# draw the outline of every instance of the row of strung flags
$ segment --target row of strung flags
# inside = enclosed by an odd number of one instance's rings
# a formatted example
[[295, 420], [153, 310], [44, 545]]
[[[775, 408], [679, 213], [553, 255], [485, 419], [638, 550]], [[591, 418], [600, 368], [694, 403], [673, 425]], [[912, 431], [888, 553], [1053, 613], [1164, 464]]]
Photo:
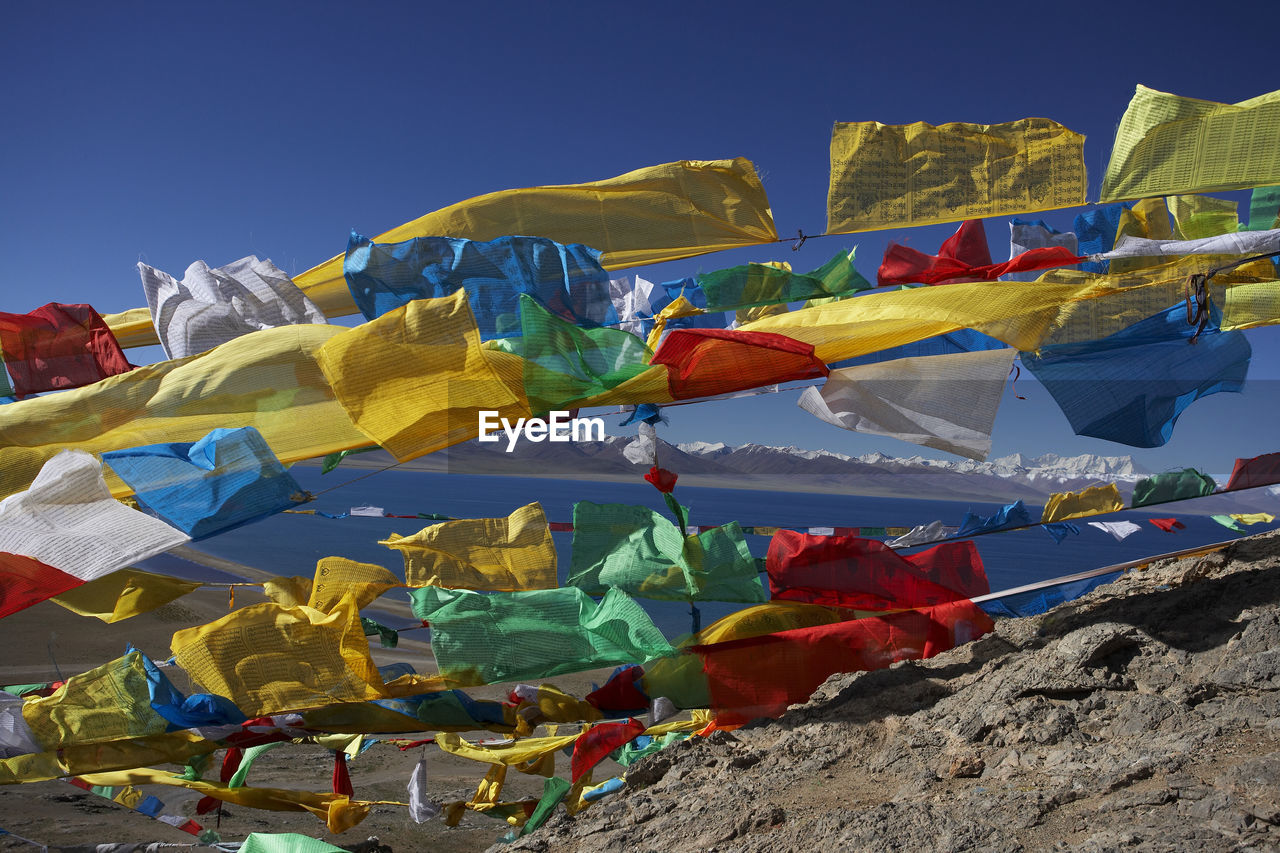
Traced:
[[[403, 668], [373, 666], [358, 611], [401, 582], [384, 569], [337, 558], [323, 559], [310, 583], [278, 582], [269, 603], [242, 608], [209, 625], [179, 631], [173, 639], [174, 660], [209, 693], [183, 696], [146, 657], [136, 653], [73, 679], [50, 695], [24, 702], [0, 773], [14, 774], [14, 782], [66, 772], [109, 774], [138, 760], [180, 760], [228, 745], [242, 747], [317, 730], [411, 731], [453, 723], [468, 728], [514, 724], [504, 711], [496, 718], [450, 686], [543, 677], [613, 663], [646, 662], [642, 670], [626, 669], [588, 705], [538, 690], [533, 696], [541, 714], [575, 719], [633, 709], [662, 696], [681, 707], [711, 707], [724, 726], [782, 711], [835, 671], [882, 666], [899, 658], [926, 656], [990, 631], [990, 617], [966, 599], [987, 593], [985, 574], [971, 542], [950, 543], [905, 558], [875, 540], [778, 531], [767, 561], [772, 600], [732, 615], [676, 648], [667, 642], [622, 588], [610, 587], [601, 602], [592, 602], [580, 587], [522, 590], [489, 595], [432, 585], [412, 589], [415, 614], [429, 622], [440, 675], [425, 678]], [[505, 518], [447, 523], [416, 544], [423, 552], [405, 555], [417, 578], [444, 581], [459, 564], [495, 559], [509, 578], [513, 569], [548, 557], [549, 527], [535, 505]], [[132, 769], [130, 780], [184, 786], [216, 798], [261, 807], [306, 809], [318, 814], [336, 831], [356, 823], [371, 806], [336, 788], [332, 795], [232, 787]], [[662, 550], [656, 522], [647, 532], [655, 540], [639, 541], [624, 529], [613, 547], [599, 547], [596, 569], [641, 594], [673, 575], [644, 558]], [[611, 750], [656, 731], [634, 721], [593, 728], [543, 744], [525, 737], [510, 764], [544, 759], [566, 744], [575, 746], [573, 785], [585, 785], [591, 731]], [[703, 537], [688, 537], [662, 560], [680, 569], [686, 589], [713, 578], [715, 566]], [[503, 771], [487, 777], [470, 808], [497, 797]], [[1265, 478], [1265, 465], [1243, 460], [1238, 469], [1254, 480]], [[472, 750], [457, 738], [440, 737], [441, 749]], [[584, 513], [631, 511], [635, 508], [587, 505]], [[489, 531], [488, 554], [478, 554], [480, 531]], [[106, 695], [122, 704], [104, 709], [97, 698]], [[482, 748], [480, 760], [493, 764], [495, 749]], [[444, 551], [459, 544], [473, 550], [458, 556]], [[92, 784], [113, 785], [111, 775], [99, 775]], [[619, 535], [611, 520], [600, 529]], [[655, 477], [667, 492], [675, 483]], [[771, 664], [761, 671], [761, 651]], [[688, 515], [673, 501], [679, 519]]]
[[[1202, 325], [1193, 332], [1167, 307], [1183, 298], [1180, 260], [1113, 281], [1067, 278], [1006, 289], [998, 282], [977, 282], [882, 293], [759, 318], [735, 329], [673, 328], [655, 341], [656, 350], [619, 328], [584, 329], [556, 316], [526, 293], [517, 300], [520, 336], [482, 342], [466, 289], [444, 296], [416, 299], [353, 330], [312, 324], [260, 330], [204, 353], [7, 408], [6, 431], [12, 444], [0, 448], [0, 488], [10, 493], [28, 484], [43, 460], [66, 445], [101, 453], [128, 449], [146, 441], [197, 441], [214, 428], [255, 426], [283, 462], [379, 443], [401, 461], [475, 437], [479, 411], [489, 410], [513, 420], [544, 410], [624, 403], [660, 404], [826, 377], [825, 390], [802, 398], [802, 405], [838, 426], [903, 437], [979, 459], [985, 455], [1011, 344], [1045, 380], [1074, 423], [1100, 426], [1091, 432], [1147, 446], [1165, 441], [1180, 410], [1197, 396], [1240, 387], [1250, 351], [1238, 330], [1273, 321], [1266, 306], [1275, 283], [1238, 271], [1215, 278]], [[908, 347], [931, 342], [930, 354], [840, 367], [841, 362], [874, 354], [899, 355]], [[1080, 394], [1082, 372], [1113, 389], [1110, 394]], [[956, 406], [956, 389], [967, 389], [966, 406]], [[918, 381], [897, 381], [898, 371]]]
[[[926, 345], [955, 356], [1011, 348], [1028, 353], [1103, 341], [1111, 356], [1189, 338], [1167, 329], [1187, 275], [1206, 272], [1203, 253], [1181, 257], [1168, 241], [1219, 237], [1230, 217], [1212, 200], [1187, 202], [1179, 235], [1161, 234], [1160, 212], [1149, 198], [1117, 212], [1114, 234], [1155, 242], [1071, 256], [1072, 263], [1108, 263], [1106, 280], [1059, 269], [1014, 290], [987, 279], [1065, 258], [1066, 245], [1029, 246], [1006, 265], [963, 254], [977, 242], [967, 224], [941, 259], [916, 258], [943, 287], [845, 297], [867, 289], [846, 252], [802, 276], [778, 265], [747, 265], [671, 288], [610, 280], [602, 271], [777, 238], [762, 187], [747, 161], [671, 164], [587, 186], [537, 188], [474, 199], [366, 241], [292, 282], [255, 258], [221, 270], [192, 267], [182, 282], [142, 269], [151, 309], [97, 321], [116, 334], [115, 351], [161, 332], [171, 361], [139, 371], [77, 342], [70, 361], [95, 384], [12, 406], [0, 455], [0, 547], [12, 552], [17, 596], [107, 578], [137, 559], [253, 517], [238, 500], [273, 511], [305, 500], [279, 463], [378, 443], [403, 460], [473, 437], [479, 408], [523, 417], [549, 407], [685, 401], [794, 380], [830, 379], [845, 361]], [[675, 523], [630, 506], [585, 504], [575, 508], [575, 586], [482, 593], [442, 584], [446, 577], [474, 584], [477, 566], [499, 564], [508, 587], [541, 570], [551, 530], [539, 510], [396, 540], [423, 586], [411, 588], [415, 614], [431, 623], [440, 676], [373, 665], [360, 609], [402, 583], [383, 568], [327, 557], [312, 579], [282, 579], [266, 588], [272, 600], [174, 635], [174, 659], [207, 693], [183, 696], [137, 651], [12, 709], [0, 778], [13, 781], [81, 774], [90, 785], [152, 781], [258, 807], [310, 810], [339, 832], [369, 813], [335, 763], [333, 794], [229, 786], [144, 768], [320, 731], [417, 731], [449, 712], [476, 728], [457, 686], [640, 662], [610, 680], [623, 712], [663, 697], [684, 708], [712, 708], [723, 725], [781, 712], [832, 673], [933, 654], [991, 630], [990, 616], [968, 599], [985, 593], [985, 575], [972, 543], [948, 542], [907, 558], [875, 540], [776, 530], [769, 546], [769, 602], [736, 523], [688, 535], [687, 511], [671, 498]], [[1051, 209], [1084, 202], [1083, 138], [1045, 119], [996, 126], [837, 126], [832, 148], [831, 232]], [[1228, 107], [1138, 91], [1104, 186], [1104, 201], [1278, 183], [1280, 172], [1266, 155], [1225, 164], [1164, 191], [1163, 162], [1144, 153], [1175, 129], [1195, 160], [1219, 144], [1268, 132], [1273, 96]], [[514, 749], [481, 748], [491, 770], [467, 806], [523, 822], [561, 799], [580, 808], [593, 757], [661, 733], [632, 719], [541, 739], [526, 737], [516, 719]], [[1204, 287], [1194, 339], [1221, 351], [1218, 371], [1196, 379], [1192, 397], [1228, 388], [1246, 355], [1231, 334], [1269, 321], [1274, 268], [1225, 272]], [[630, 595], [692, 599], [708, 593], [754, 605], [673, 646]], [[538, 763], [573, 743], [572, 782], [551, 786], [537, 804], [498, 800], [507, 766]], [[1041, 520], [1055, 526], [1118, 504], [1113, 487], [1054, 497]], [[883, 392], [871, 427], [906, 435], [935, 413], [892, 407], [903, 398]], [[243, 472], [225, 503], [186, 494], [185, 478], [215, 479], [224, 460]], [[949, 421], [924, 433], [963, 451], [982, 454], [982, 423]], [[833, 422], [852, 423], [855, 378], [843, 373], [821, 404]], [[115, 502], [95, 460], [66, 446], [102, 454], [151, 517]], [[590, 717], [580, 702], [535, 693], [541, 720]], [[51, 323], [82, 327], [71, 339], [106, 345], [91, 315], [50, 311]], [[364, 295], [371, 319], [349, 331], [303, 321], [349, 313]], [[0, 347], [13, 362], [39, 362], [1, 332]], [[108, 548], [90, 534], [97, 523], [119, 532]], [[596, 200], [606, 186], [621, 203], [603, 212]], [[733, 309], [736, 329], [703, 317]], [[573, 200], [592, 197], [591, 215], [577, 215]], [[1171, 426], [1177, 402], [1154, 407]], [[118, 589], [140, 602], [135, 576]], [[1097, 353], [1055, 350], [1048, 355], [1082, 359]], [[609, 219], [643, 210], [620, 230]], [[1088, 224], [1105, 237], [1109, 213]], [[445, 735], [440, 748], [475, 749]], [[1085, 411], [1090, 423], [1108, 421], [1109, 413]], [[1142, 122], [1164, 109], [1164, 123]]]
[[[9, 612], [127, 568], [131, 563], [190, 540], [220, 533], [310, 500], [254, 429], [218, 430], [191, 444], [170, 443], [107, 453], [102, 458], [132, 489], [138, 512], [111, 498], [98, 460], [80, 451], [64, 452], [47, 463], [30, 488], [0, 502], [0, 549], [7, 553], [2, 612]], [[690, 525], [687, 511], [668, 495], [675, 483], [661, 481], [661, 468], [649, 475], [670, 500], [676, 523], [647, 508], [579, 502], [571, 522], [549, 522], [535, 503], [504, 519], [447, 520], [409, 536], [394, 535], [382, 543], [405, 554], [406, 578], [410, 585], [472, 586], [496, 591], [554, 587], [556, 580], [552, 530], [571, 530], [576, 534], [571, 579], [596, 596], [641, 566], [645, 580], [627, 591], [655, 598], [706, 599], [748, 602], [760, 600], [757, 588], [717, 585], [734, 576], [748, 583], [756, 572], [744, 535], [778, 535], [778, 527]], [[911, 528], [858, 528], [859, 534], [894, 537], [889, 547], [908, 547], [946, 538], [1028, 526], [1035, 523], [1019, 500], [986, 519], [969, 513], [955, 529], [936, 522]], [[1072, 519], [1122, 510], [1126, 506], [1116, 484], [1051, 495], [1039, 520], [1057, 539], [1076, 528], [1055, 526]], [[1191, 468], [1151, 476], [1134, 484], [1131, 509], [1213, 494], [1218, 489], [1213, 479]], [[1224, 492], [1280, 482], [1280, 453], [1238, 461]], [[107, 529], [128, 531], [129, 548], [121, 549], [101, 534]], [[351, 515], [381, 517], [386, 512], [378, 507], [352, 507]], [[645, 541], [646, 555], [620, 548], [621, 541]], [[499, 577], [483, 577], [476, 566], [502, 566]], [[847, 534], [852, 528], [812, 528], [809, 533]], [[1222, 523], [1238, 531], [1242, 518], [1223, 517]]]

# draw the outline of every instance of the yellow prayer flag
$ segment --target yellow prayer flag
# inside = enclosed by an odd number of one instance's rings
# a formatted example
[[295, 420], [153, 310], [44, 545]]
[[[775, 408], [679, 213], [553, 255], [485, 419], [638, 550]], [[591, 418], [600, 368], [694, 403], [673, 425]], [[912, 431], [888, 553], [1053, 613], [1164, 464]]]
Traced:
[[340, 557], [327, 557], [318, 560], [308, 606], [324, 613], [331, 612], [347, 594], [352, 596], [357, 610], [365, 608], [388, 590], [405, 586], [397, 577], [384, 567], [378, 565], [358, 562]]
[[200, 582], [189, 581], [132, 568], [126, 568], [90, 581], [50, 599], [55, 603], [80, 615], [97, 618], [106, 623], [112, 623], [154, 610], [205, 585]]
[[352, 800], [344, 795], [297, 790], [243, 786], [236, 788], [203, 780], [194, 780], [156, 769], [141, 767], [127, 771], [83, 774], [81, 778], [92, 786], [161, 785], [183, 788], [230, 803], [257, 809], [277, 811], [308, 811], [325, 821], [330, 832], [339, 833], [356, 825], [367, 816], [372, 803]]
[[309, 607], [283, 607], [272, 602], [245, 607], [207, 625], [179, 631], [172, 637], [172, 648], [179, 665], [206, 690], [229, 698], [250, 717], [317, 707], [337, 702], [357, 702], [384, 697], [383, 682], [371, 658], [353, 595], [346, 597], [327, 614]]
[[1121, 510], [1125, 506], [1116, 485], [1112, 483], [1104, 486], [1091, 487], [1079, 492], [1059, 493], [1052, 494], [1043, 511], [1041, 523], [1048, 523]]
[[263, 591], [267, 598], [277, 604], [287, 607], [294, 607], [307, 604], [312, 592], [312, 579], [300, 576], [276, 577], [264, 582]]
[[188, 729], [119, 740], [66, 745], [60, 748], [0, 760], [0, 785], [49, 780], [67, 776], [130, 769], [156, 763], [182, 764], [195, 756], [213, 752], [222, 747], [218, 741], [206, 740]]
[[108, 663], [71, 677], [51, 695], [26, 701], [22, 707], [22, 714], [36, 739], [46, 748], [124, 739], [165, 733], [168, 722], [152, 709], [143, 654], [135, 651]]
[[1280, 147], [1275, 143], [1280, 136], [1280, 91], [1274, 91], [1233, 105], [1177, 96], [1139, 85], [1119, 124], [1110, 160], [1102, 185], [1101, 202], [1110, 202], [1146, 197], [1249, 188], [1280, 183]]
[[889, 125], [873, 122], [836, 123], [832, 133], [827, 233], [845, 233], [946, 222], [1076, 206], [1085, 203], [1086, 177], [1083, 155], [1084, 136], [1048, 119], [1032, 118], [986, 126], [968, 123]]
[[[562, 243], [580, 243], [602, 251], [602, 266], [614, 269], [671, 261], [715, 251], [776, 241], [778, 237], [764, 190], [751, 162], [743, 158], [712, 161], [681, 161], [644, 168], [598, 182], [507, 190], [472, 198], [398, 226], [373, 238], [374, 243], [403, 242], [417, 237], [436, 236], [489, 240], [508, 235], [541, 236]], [[339, 255], [295, 277], [295, 282], [329, 318], [357, 312], [343, 275], [343, 255]]]
[[558, 584], [556, 571], [557, 557], [547, 521], [539, 502], [516, 509], [508, 518], [464, 519], [431, 525], [411, 536], [394, 534], [379, 543], [401, 552], [405, 561], [406, 583], [410, 587], [433, 586], [494, 591], [512, 591], [555, 588]]
[[[1165, 198], [1147, 198], [1138, 201], [1129, 209], [1122, 210], [1115, 239], [1117, 243], [1126, 236], [1157, 240], [1166, 240], [1174, 238]], [[1111, 259], [1108, 272], [1115, 274], [1130, 272], [1160, 264], [1163, 259], [1159, 256], [1136, 256]]]
[[1169, 199], [1169, 207], [1173, 219], [1175, 238], [1181, 240], [1194, 240], [1239, 231], [1238, 204], [1231, 200], [1193, 194], [1174, 196]]
[[817, 357], [828, 364], [969, 327], [997, 338], [1021, 350], [1034, 350], [1056, 321], [1064, 303], [1104, 296], [1112, 289], [1087, 281], [1061, 285], [1022, 283], [1011, 289], [1006, 282], [974, 282], [896, 291], [881, 291], [754, 321], [740, 327], [742, 331], [778, 333], [814, 345]]
[[[287, 463], [368, 444], [368, 440], [351, 422], [316, 363], [313, 353], [322, 343], [345, 331], [339, 326], [299, 325], [262, 330], [236, 339], [200, 355], [146, 366], [84, 387], [24, 400], [7, 406], [0, 424], [0, 497], [26, 489], [47, 459], [64, 449], [79, 449], [94, 453], [156, 443], [195, 442], [215, 428], [256, 427], [281, 461]], [[130, 491], [112, 472], [104, 472], [114, 495]]]
[[531, 738], [525, 738], [509, 743], [491, 746], [478, 746], [465, 741], [456, 733], [442, 732], [437, 735], [436, 743], [443, 751], [476, 761], [509, 766], [534, 761], [546, 754], [573, 745], [581, 733], [564, 736]]
[[479, 411], [492, 410], [511, 418], [530, 416], [526, 402], [512, 390], [523, 388], [522, 359], [482, 349], [476, 324], [464, 289], [449, 296], [415, 300], [358, 327], [341, 332], [317, 350], [316, 358], [334, 393], [354, 423], [369, 438], [402, 462], [477, 436]]
[[1269, 524], [1275, 521], [1275, 516], [1269, 513], [1261, 512], [1256, 513], [1238, 514], [1231, 514], [1230, 517], [1238, 522], [1247, 526], [1248, 525], [1263, 523]]
[[101, 315], [103, 320], [109, 328], [122, 348], [130, 348], [155, 345], [161, 345], [156, 333], [150, 308], [142, 307], [118, 313]]

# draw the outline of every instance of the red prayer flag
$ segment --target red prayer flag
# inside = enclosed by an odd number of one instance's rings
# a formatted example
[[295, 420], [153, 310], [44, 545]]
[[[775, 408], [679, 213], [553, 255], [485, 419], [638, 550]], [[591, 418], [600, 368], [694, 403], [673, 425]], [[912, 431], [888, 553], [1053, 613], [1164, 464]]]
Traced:
[[662, 493], [670, 493], [675, 487], [678, 475], [668, 470], [655, 466], [651, 466], [649, 472], [644, 475], [644, 479], [649, 482]]
[[612, 751], [630, 742], [643, 733], [645, 729], [645, 725], [632, 717], [626, 723], [603, 723], [594, 725], [575, 741], [571, 764], [572, 782], [576, 783]]
[[877, 286], [918, 283], [929, 284], [954, 283], [958, 281], [995, 280], [1008, 273], [1025, 272], [1082, 263], [1088, 260], [1061, 246], [1030, 249], [1002, 263], [994, 264], [991, 259], [982, 220], [967, 220], [941, 246], [938, 255], [928, 255], [911, 248], [892, 243], [887, 248], [877, 275]]
[[1247, 459], [1236, 459], [1233, 471], [1225, 488], [1226, 491], [1251, 488], [1280, 483], [1280, 452], [1274, 452]]
[[1173, 532], [1177, 530], [1185, 529], [1185, 525], [1175, 518], [1149, 518], [1149, 522], [1166, 532]]
[[350, 797], [354, 795], [354, 790], [349, 775], [347, 763], [347, 757], [345, 751], [339, 749], [334, 751], [334, 766], [332, 780], [332, 787], [333, 793]]
[[929, 607], [714, 644], [694, 646], [692, 650], [702, 656], [717, 724], [729, 725], [763, 717], [780, 717], [789, 705], [805, 701], [832, 674], [885, 668], [898, 661], [927, 658], [986, 634], [995, 627], [990, 617], [971, 601], [963, 600]]
[[49, 303], [27, 314], [0, 313], [0, 344], [15, 392], [20, 397], [39, 392], [80, 387], [132, 369], [110, 329], [94, 309], [86, 304]]
[[587, 702], [602, 711], [610, 712], [629, 711], [646, 708], [650, 700], [643, 690], [642, 683], [645, 669], [636, 665], [629, 665], [612, 674], [604, 685], [588, 694], [584, 697]]
[[823, 377], [829, 374], [827, 366], [816, 358], [814, 346], [779, 334], [715, 329], [677, 329], [666, 335], [650, 362], [668, 367], [668, 388], [674, 400], [712, 396], [789, 381]]
[[46, 600], [83, 584], [85, 580], [29, 557], [0, 551], [0, 617], [6, 616]]
[[770, 542], [766, 564], [772, 598], [863, 610], [882, 610], [923, 607], [987, 594], [991, 591], [981, 558], [972, 541], [949, 542], [907, 557], [877, 540], [846, 536], [821, 536], [779, 529]]
[[571, 532], [574, 530], [574, 526], [572, 522], [548, 522], [549, 530], [555, 532]]

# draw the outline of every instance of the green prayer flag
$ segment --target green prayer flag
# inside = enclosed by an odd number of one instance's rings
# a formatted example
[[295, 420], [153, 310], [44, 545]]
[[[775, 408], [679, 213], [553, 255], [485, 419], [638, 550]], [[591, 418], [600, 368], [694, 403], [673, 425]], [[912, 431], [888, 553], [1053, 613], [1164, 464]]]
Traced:
[[1257, 187], [1252, 190], [1249, 212], [1249, 218], [1247, 226], [1241, 225], [1240, 230], [1258, 231], [1263, 230], [1269, 230], [1280, 227], [1280, 186]]
[[329, 454], [323, 460], [321, 471], [321, 475], [329, 473], [338, 467], [343, 460], [348, 456], [373, 451], [381, 448], [377, 445], [373, 445], [367, 447], [345, 450]]
[[624, 663], [639, 663], [674, 651], [642, 608], [620, 589], [610, 589], [598, 605], [581, 590], [574, 587], [488, 594], [437, 587], [425, 587], [409, 590], [415, 615], [430, 623], [432, 648], [442, 675], [467, 685], [535, 679]]
[[360, 617], [363, 630], [366, 636], [371, 636], [375, 634], [379, 636], [381, 648], [396, 648], [398, 645], [398, 631], [382, 625], [373, 620], [364, 617]]
[[754, 263], [698, 275], [696, 280], [706, 296], [708, 313], [747, 307], [844, 296], [873, 288], [852, 266], [852, 252], [841, 251], [829, 262], [807, 274], [796, 273], [770, 265]]
[[240, 853], [345, 853], [344, 849], [318, 839], [296, 833], [255, 833], [250, 834], [240, 846]]
[[525, 835], [539, 828], [550, 816], [572, 787], [569, 781], [553, 776], [545, 780], [543, 793], [532, 814], [521, 830], [519, 835]]
[[742, 532], [737, 521], [696, 535], [685, 535], [675, 524], [649, 508], [619, 504], [596, 504], [584, 501], [574, 504], [572, 554], [567, 585], [597, 596], [613, 586], [639, 597], [662, 600], [761, 603], [767, 599]]
[[556, 316], [528, 295], [520, 295], [521, 336], [490, 341], [489, 346], [523, 357], [524, 386], [531, 410], [538, 413], [575, 408], [578, 403], [615, 387], [647, 370], [652, 353], [640, 338], [622, 330], [609, 328], [584, 329]]
[[1219, 514], [1211, 515], [1212, 520], [1233, 531], [1243, 533], [1247, 532], [1236, 520], [1229, 515]]
[[1179, 471], [1162, 473], [1139, 481], [1135, 486], [1131, 504], [1132, 508], [1209, 495], [1216, 489], [1216, 483], [1212, 478], [1190, 467]]

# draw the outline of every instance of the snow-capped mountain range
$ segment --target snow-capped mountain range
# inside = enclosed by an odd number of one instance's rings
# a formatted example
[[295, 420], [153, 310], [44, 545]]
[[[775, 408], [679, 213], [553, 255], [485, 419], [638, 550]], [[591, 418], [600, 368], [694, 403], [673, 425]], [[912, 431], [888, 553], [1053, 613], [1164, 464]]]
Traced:
[[[1008, 501], [1013, 499], [1042, 500], [1050, 494], [1114, 481], [1126, 495], [1136, 481], [1150, 474], [1129, 456], [1083, 455], [1065, 458], [1050, 453], [1034, 457], [1017, 454], [981, 462], [966, 459], [940, 460], [916, 456], [897, 458], [878, 453], [854, 456], [828, 451], [750, 444], [739, 446], [702, 442], [672, 444], [657, 440], [657, 464], [679, 474], [683, 484], [793, 491], [824, 491], [904, 497]], [[654, 462], [653, 446], [634, 436], [613, 436], [597, 442], [559, 443], [521, 441], [509, 454], [503, 444], [469, 442], [415, 461], [406, 466], [425, 470], [543, 477], [605, 479], [640, 477]], [[351, 459], [358, 464], [380, 464], [375, 453]]]

